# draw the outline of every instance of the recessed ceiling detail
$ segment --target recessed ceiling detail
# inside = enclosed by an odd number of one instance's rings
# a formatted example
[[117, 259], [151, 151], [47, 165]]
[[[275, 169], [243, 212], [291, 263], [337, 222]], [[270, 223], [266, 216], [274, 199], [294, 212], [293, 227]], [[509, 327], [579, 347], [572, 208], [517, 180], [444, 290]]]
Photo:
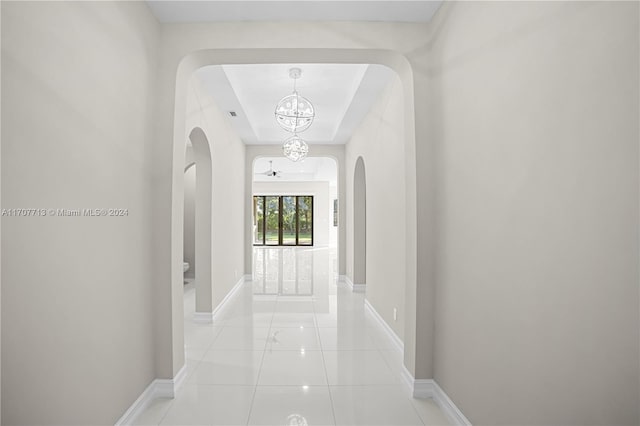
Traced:
[[195, 73], [223, 111], [236, 111], [238, 115], [230, 122], [245, 144], [281, 144], [290, 134], [281, 128], [274, 119], [274, 100], [280, 99], [283, 94], [291, 92], [292, 84], [288, 74], [290, 68], [298, 66], [304, 70], [304, 78], [297, 80], [297, 89], [306, 97], [313, 100], [315, 115], [313, 126], [304, 132], [304, 139], [311, 144], [345, 144], [389, 81], [394, 72], [382, 65], [349, 64], [251, 64], [249, 65], [228, 65], [203, 67]]
[[334, 159], [326, 157], [306, 157], [303, 162], [294, 163], [283, 157], [260, 157], [255, 159], [253, 167], [253, 181], [258, 182], [325, 181], [335, 185], [337, 181], [337, 167]]
[[[367, 65], [333, 64], [304, 64], [304, 77], [297, 81], [297, 90], [313, 101], [315, 108], [314, 125], [305, 132], [305, 140], [312, 143], [331, 143], [335, 138], [338, 129], [367, 69]], [[287, 132], [280, 128], [273, 118], [274, 100], [280, 99], [283, 93], [291, 92], [292, 83], [288, 73], [293, 64], [283, 64], [261, 65], [224, 65], [223, 70], [244, 111], [256, 137], [256, 143], [280, 143], [287, 137]]]

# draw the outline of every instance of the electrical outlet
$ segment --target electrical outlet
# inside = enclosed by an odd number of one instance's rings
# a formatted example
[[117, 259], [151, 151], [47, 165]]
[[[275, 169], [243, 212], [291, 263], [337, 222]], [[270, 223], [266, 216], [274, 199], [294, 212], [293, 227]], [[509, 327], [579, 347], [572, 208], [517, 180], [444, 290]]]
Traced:
[[393, 317], [394, 321], [397, 321], [397, 308], [393, 308]]

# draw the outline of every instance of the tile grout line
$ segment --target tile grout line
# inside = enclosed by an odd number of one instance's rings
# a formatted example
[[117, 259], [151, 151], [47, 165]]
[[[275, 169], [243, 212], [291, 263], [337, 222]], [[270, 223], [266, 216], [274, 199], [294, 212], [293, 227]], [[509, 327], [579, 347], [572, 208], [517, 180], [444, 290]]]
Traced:
[[[246, 425], [249, 425], [254, 406], [257, 389], [261, 375], [267, 348], [267, 344], [270, 338], [272, 325], [273, 323], [273, 318], [275, 314], [275, 308], [277, 305], [277, 296], [274, 304], [274, 308], [271, 314], [271, 319], [269, 323], [269, 330], [267, 336], [267, 342], [265, 342], [265, 346], [263, 350], [260, 366], [258, 370], [258, 375], [256, 378], [256, 382], [254, 387], [254, 391], [252, 397], [247, 418]], [[253, 291], [252, 293], [252, 303], [253, 301]]]
[[[219, 335], [220, 331], [219, 331], [212, 340], [208, 347], [204, 350], [202, 358], [197, 361], [193, 369], [184, 379], [183, 385], [187, 385], [187, 382], [190, 378], [195, 372], [204, 358], [205, 354], [209, 351], [215, 340]], [[171, 399], [166, 410], [158, 422], [158, 426], [160, 426], [170, 411], [175, 402], [177, 395], [174, 395], [174, 398]], [[183, 321], [183, 334], [184, 332], [184, 326], [188, 320], [190, 323], [195, 324], [192, 320], [190, 315], [189, 319], [185, 318]], [[188, 348], [185, 345], [185, 367], [188, 360], [186, 357], [186, 352]], [[213, 327], [213, 323], [212, 325], [207, 324], [207, 327]], [[179, 388], [177, 392], [182, 392]], [[198, 348], [191, 348], [192, 350]], [[195, 305], [195, 299], [194, 302]]]
[[174, 404], [176, 398], [174, 394], [174, 398], [170, 401], [166, 410], [160, 419], [160, 421], [156, 424], [159, 426], [161, 425], [164, 420]]
[[[314, 322], [316, 326], [316, 334], [320, 347], [321, 357], [322, 355], [323, 366], [327, 383], [327, 389], [331, 406], [333, 421], [334, 425], [337, 425], [337, 421], [336, 417], [335, 410], [332, 393], [331, 392], [331, 388], [329, 384], [328, 371], [327, 372], [326, 362], [324, 354], [324, 350], [320, 336], [319, 329], [317, 326], [317, 321], [316, 314], [315, 305], [312, 301], [312, 306], [314, 317]], [[335, 280], [334, 283], [335, 286]]]
[[[303, 309], [299, 309], [301, 315], [309, 315], [306, 313], [302, 314], [302, 312], [308, 312], [312, 314], [313, 326], [316, 329], [314, 334], [317, 340], [318, 350], [311, 350], [307, 349], [308, 353], [320, 351], [325, 376], [326, 384], [317, 386], [310, 385], [309, 388], [317, 388], [319, 392], [321, 387], [327, 388], [333, 421], [334, 426], [338, 424], [336, 415], [337, 409], [334, 402], [341, 402], [340, 395], [343, 387], [357, 387], [368, 388], [373, 387], [388, 388], [402, 386], [402, 381], [403, 377], [396, 367], [398, 366], [398, 355], [400, 360], [400, 366], [403, 364], [402, 359], [402, 354], [393, 348], [387, 348], [385, 339], [379, 339], [380, 325], [374, 324], [372, 328], [366, 322], [360, 323], [362, 321], [351, 321], [352, 318], [356, 319], [361, 317], [362, 313], [360, 309], [356, 309], [362, 302], [363, 297], [355, 297], [351, 292], [343, 292], [342, 286], [343, 284], [333, 277], [322, 283], [329, 286], [329, 312], [321, 311], [322, 315], [327, 313], [330, 321], [332, 316], [339, 315], [342, 310], [338, 309], [338, 312], [331, 313], [331, 299], [333, 295], [337, 300], [342, 300], [341, 306], [347, 310], [346, 321], [344, 314], [340, 322], [336, 316], [335, 326], [329, 325], [320, 326], [319, 322], [317, 309], [322, 309], [325, 305], [320, 303], [316, 306], [314, 296], [311, 297], [310, 304], [310, 312]], [[266, 359], [266, 351], [270, 350], [270, 358], [275, 356], [280, 352], [298, 352], [298, 349], [273, 349], [281, 347], [272, 340], [274, 331], [275, 317], [281, 303], [285, 311], [281, 314], [297, 314], [298, 312], [288, 312], [290, 307], [295, 308], [295, 303], [289, 306], [285, 306], [288, 302], [298, 300], [309, 300], [304, 297], [302, 299], [294, 298], [293, 299], [282, 295], [275, 295], [272, 308], [260, 309], [255, 304], [256, 301], [253, 286], [249, 291], [236, 294], [233, 300], [243, 302], [250, 298], [252, 306], [249, 313], [240, 307], [243, 315], [252, 317], [260, 313], [265, 315], [258, 319], [261, 323], [256, 325], [251, 320], [250, 322], [242, 321], [238, 330], [248, 332], [262, 328], [267, 328], [266, 340], [262, 349], [262, 354], [255, 354], [260, 358], [259, 363], [253, 364], [258, 366], [258, 368], [253, 391], [249, 398], [246, 397], [251, 391], [250, 387], [246, 388], [244, 400], [250, 402], [248, 411], [245, 423], [238, 423], [248, 425], [252, 423], [251, 419], [254, 414], [258, 417], [254, 418], [253, 424], [262, 421], [262, 411], [259, 407], [254, 411], [257, 395], [257, 388], [261, 386], [261, 399], [257, 402], [264, 401], [265, 389], [269, 387], [296, 388], [300, 386], [295, 384], [289, 385], [281, 385], [275, 384], [259, 385], [260, 381], [262, 377]], [[383, 363], [378, 365], [381, 368], [386, 368], [392, 375], [394, 379], [400, 378], [400, 385], [396, 384], [363, 384], [339, 384], [331, 385], [328, 376], [328, 365], [325, 359], [333, 359], [327, 355], [339, 355], [344, 351], [357, 353], [358, 352], [377, 352], [377, 357], [381, 357]], [[321, 336], [321, 331], [328, 330], [335, 330], [336, 334], [343, 330], [349, 333], [350, 329], [364, 331], [368, 337], [365, 343], [371, 344], [371, 348], [367, 345], [363, 348], [356, 349], [348, 347], [355, 345], [347, 340], [342, 345], [346, 344], [347, 349], [340, 349], [340, 345], [337, 345], [335, 349], [330, 349], [324, 348], [325, 344], [331, 345], [333, 342], [333, 333], [329, 332], [324, 338], [328, 341], [323, 343]], [[207, 354], [211, 351], [218, 351], [214, 347], [216, 342], [220, 337], [220, 333], [228, 327], [230, 332], [235, 326], [227, 325], [223, 323], [207, 347], [202, 358], [194, 362], [195, 369], [191, 371], [190, 378], [200, 368]], [[417, 424], [425, 425], [430, 424], [421, 415], [419, 411], [420, 407], [414, 404], [414, 399], [407, 395], [403, 394], [403, 399], [408, 400], [411, 406], [411, 410], [417, 418], [413, 421]], [[296, 324], [304, 320], [300, 317], [293, 318], [285, 318], [277, 324], [281, 324], [276, 328], [291, 331], [298, 326], [286, 327], [288, 323]], [[157, 417], [160, 419], [158, 425], [165, 421], [169, 420], [169, 414], [175, 404], [174, 400], [170, 402], [162, 415]], [[314, 404], [316, 408], [326, 402], [323, 397], [319, 395]], [[270, 315], [269, 323], [266, 322], [266, 315]], [[334, 389], [338, 393], [334, 398], [333, 393]], [[342, 380], [339, 374], [337, 384]], [[185, 316], [185, 324], [190, 321]], [[301, 378], [300, 373], [293, 377]], [[406, 408], [402, 410], [409, 414], [409, 412]], [[254, 338], [254, 345], [259, 342]], [[389, 391], [380, 389], [385, 394]], [[276, 383], [281, 383], [281, 380], [276, 380]], [[332, 370], [335, 378], [336, 371]], [[302, 342], [308, 340], [303, 337]], [[326, 419], [328, 423], [332, 421], [330, 419]], [[302, 375], [306, 374], [303, 369]], [[307, 323], [305, 318], [305, 328]], [[305, 333], [305, 337], [310, 335]], [[293, 390], [285, 392], [295, 392]], [[241, 417], [238, 421], [242, 422]], [[259, 310], [262, 312], [253, 312]], [[329, 414], [326, 411], [325, 416]], [[212, 323], [207, 326], [211, 327]], [[271, 310], [270, 314], [267, 310]], [[235, 318], [235, 314], [231, 316]]]

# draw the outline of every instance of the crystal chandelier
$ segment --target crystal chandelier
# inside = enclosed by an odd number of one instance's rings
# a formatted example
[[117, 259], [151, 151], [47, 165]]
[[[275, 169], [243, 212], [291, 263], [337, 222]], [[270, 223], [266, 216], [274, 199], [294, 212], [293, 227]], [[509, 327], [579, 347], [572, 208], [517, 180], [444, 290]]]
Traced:
[[282, 98], [278, 103], [275, 110], [275, 117], [278, 124], [285, 130], [295, 134], [286, 140], [283, 145], [283, 152], [286, 157], [294, 162], [302, 160], [307, 156], [308, 150], [308, 146], [306, 142], [296, 134], [302, 132], [308, 129], [314, 120], [315, 115], [315, 111], [313, 106], [309, 100], [299, 95], [296, 89], [296, 80], [301, 77], [301, 70], [298, 68], [291, 68], [288, 75], [294, 80], [293, 93]]
[[295, 135], [285, 140], [282, 148], [285, 156], [292, 161], [296, 162], [305, 159], [308, 153], [308, 146], [306, 142], [301, 138], [297, 135], [293, 134]]
[[294, 80], [294, 86], [293, 93], [282, 98], [278, 103], [275, 110], [275, 114], [276, 120], [281, 127], [285, 130], [292, 133], [299, 133], [309, 128], [313, 121], [315, 114], [314, 108], [309, 100], [299, 95], [296, 89], [296, 80], [301, 77], [301, 70], [298, 68], [291, 68], [288, 75]]

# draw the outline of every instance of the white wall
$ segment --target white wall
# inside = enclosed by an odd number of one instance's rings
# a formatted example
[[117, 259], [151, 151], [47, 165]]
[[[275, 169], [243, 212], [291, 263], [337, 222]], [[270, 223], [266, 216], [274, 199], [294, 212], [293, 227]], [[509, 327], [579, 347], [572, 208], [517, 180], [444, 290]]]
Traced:
[[2, 2], [2, 208], [113, 208], [129, 209], [126, 217], [2, 217], [2, 425], [65, 424], [113, 424], [154, 378], [153, 304], [151, 270], [151, 175], [150, 170], [151, 122], [157, 55], [158, 25], [143, 2]]
[[311, 182], [253, 182], [253, 195], [310, 195], [314, 196], [313, 215], [313, 240], [314, 246], [328, 246], [330, 228], [333, 224], [332, 217], [330, 222], [330, 216], [327, 206], [329, 203], [329, 182]]
[[194, 75], [189, 82], [186, 115], [187, 122], [185, 140], [194, 127], [201, 127], [210, 143], [212, 167], [212, 249], [211, 253], [212, 299], [211, 307], [215, 308], [244, 274], [244, 247], [245, 243], [243, 211], [245, 205], [244, 182], [245, 147], [231, 126], [227, 115], [219, 109], [213, 97], [205, 89], [198, 77]]
[[[394, 73], [390, 83], [373, 106], [346, 146], [347, 229], [347, 275], [353, 280], [354, 228], [353, 219], [354, 181], [355, 163], [361, 155], [365, 164], [366, 182], [366, 298], [401, 339], [404, 335], [405, 297], [405, 285], [406, 275], [404, 266], [406, 237], [405, 228], [406, 188], [404, 176], [405, 147], [403, 95], [401, 82]], [[397, 308], [397, 320], [393, 319], [393, 308]]]
[[437, 297], [435, 378], [473, 424], [631, 425], [639, 423], [638, 173], [639, 61], [639, 6], [637, 2], [446, 2], [433, 24], [429, 127], [436, 145], [437, 175]]

